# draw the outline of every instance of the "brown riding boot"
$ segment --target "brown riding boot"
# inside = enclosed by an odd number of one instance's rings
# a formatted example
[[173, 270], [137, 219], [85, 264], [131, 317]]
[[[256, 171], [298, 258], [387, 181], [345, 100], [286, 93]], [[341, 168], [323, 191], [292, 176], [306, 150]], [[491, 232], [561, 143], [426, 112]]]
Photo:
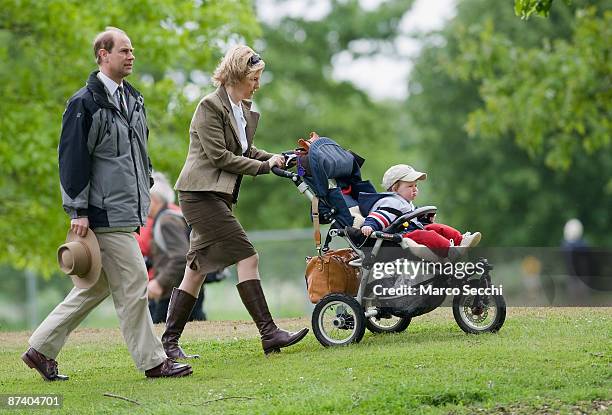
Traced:
[[280, 348], [289, 346], [297, 343], [305, 337], [309, 330], [305, 328], [295, 333], [288, 332], [277, 327], [270, 314], [260, 282], [260, 280], [254, 279], [237, 284], [237, 288], [243, 303], [248, 311], [260, 332], [263, 350], [266, 355], [275, 352], [280, 352]]
[[174, 288], [171, 295], [166, 322], [166, 329], [162, 336], [161, 340], [167, 356], [174, 359], [182, 359], [199, 358], [199, 355], [186, 355], [178, 343], [182, 333], [197, 299], [185, 291]]

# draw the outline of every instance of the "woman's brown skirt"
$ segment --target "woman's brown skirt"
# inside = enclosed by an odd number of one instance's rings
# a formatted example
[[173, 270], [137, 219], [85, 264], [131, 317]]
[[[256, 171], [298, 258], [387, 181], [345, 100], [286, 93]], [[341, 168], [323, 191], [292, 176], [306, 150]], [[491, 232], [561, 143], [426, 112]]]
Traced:
[[187, 222], [192, 228], [190, 238], [190, 249], [187, 255], [187, 266], [204, 274], [217, 271], [256, 254], [254, 247], [248, 239], [244, 230], [232, 212], [232, 196], [221, 193], [211, 192], [195, 192], [179, 191], [179, 201], [182, 212]]

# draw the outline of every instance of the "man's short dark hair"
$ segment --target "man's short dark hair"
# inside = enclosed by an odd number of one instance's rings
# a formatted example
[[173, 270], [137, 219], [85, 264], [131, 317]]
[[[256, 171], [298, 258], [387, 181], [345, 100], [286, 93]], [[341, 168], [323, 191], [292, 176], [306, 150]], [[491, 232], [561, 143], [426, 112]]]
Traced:
[[100, 58], [98, 54], [101, 49], [104, 49], [111, 52], [114, 46], [115, 34], [120, 33], [126, 35], [124, 31], [118, 28], [109, 26], [110, 27], [106, 27], [104, 31], [98, 34], [94, 40], [93, 46], [94, 52], [94, 56], [96, 60], [96, 63], [100, 64]]

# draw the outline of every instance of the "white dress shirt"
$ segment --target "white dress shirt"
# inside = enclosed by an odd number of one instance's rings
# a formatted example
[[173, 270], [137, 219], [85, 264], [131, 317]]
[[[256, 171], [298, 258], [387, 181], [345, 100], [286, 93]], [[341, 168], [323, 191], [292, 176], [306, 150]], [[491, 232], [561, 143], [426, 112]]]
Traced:
[[[123, 84], [118, 84], [113, 80], [100, 71], [97, 73], [97, 77], [102, 81], [106, 88], [110, 97], [112, 97], [117, 107], [120, 109], [122, 104], [119, 99], [119, 95], [117, 92], [118, 87]], [[127, 104], [125, 103], [123, 107], [127, 109]]]
[[229, 96], [228, 93], [228, 97], [231, 104], [234, 117], [237, 123], [238, 129], [238, 133], [240, 141], [242, 148], [242, 153], [245, 154], [248, 148], [248, 144], [246, 136], [246, 127], [247, 123], [245, 118], [241, 104], [235, 104]]

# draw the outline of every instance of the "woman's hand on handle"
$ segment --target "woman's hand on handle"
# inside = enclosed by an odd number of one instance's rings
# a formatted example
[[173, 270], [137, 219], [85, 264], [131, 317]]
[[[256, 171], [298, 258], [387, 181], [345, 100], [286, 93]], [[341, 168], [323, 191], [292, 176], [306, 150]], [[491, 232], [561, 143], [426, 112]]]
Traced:
[[274, 167], [275, 166], [282, 168], [284, 165], [285, 160], [284, 156], [276, 154], [275, 153], [268, 161], [270, 168]]

